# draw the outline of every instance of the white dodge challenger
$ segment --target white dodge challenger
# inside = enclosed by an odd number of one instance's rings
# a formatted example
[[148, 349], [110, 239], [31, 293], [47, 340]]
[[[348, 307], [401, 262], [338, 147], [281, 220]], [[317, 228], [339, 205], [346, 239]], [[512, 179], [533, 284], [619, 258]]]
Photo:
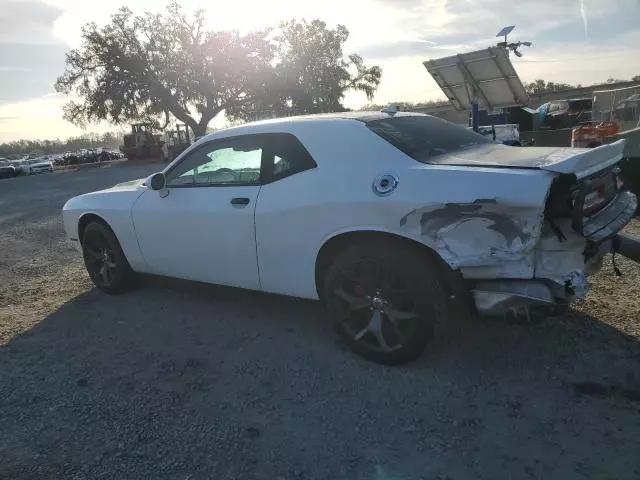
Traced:
[[529, 314], [532, 309], [565, 305], [587, 293], [586, 277], [600, 266], [603, 255], [615, 248], [618, 231], [631, 220], [638, 204], [635, 196], [623, 188], [616, 164], [622, 159], [623, 141], [590, 150], [502, 146], [466, 129], [430, 116], [406, 113], [360, 112], [290, 118], [253, 123], [218, 131], [199, 140], [162, 171], [147, 178], [71, 198], [62, 209], [67, 234], [82, 252], [86, 267], [98, 290], [117, 294], [129, 288], [134, 272], [162, 275], [325, 301], [338, 333], [353, 350], [364, 357], [382, 363], [402, 363], [418, 357], [430, 340], [435, 325], [446, 320], [451, 302], [468, 302], [481, 314]]

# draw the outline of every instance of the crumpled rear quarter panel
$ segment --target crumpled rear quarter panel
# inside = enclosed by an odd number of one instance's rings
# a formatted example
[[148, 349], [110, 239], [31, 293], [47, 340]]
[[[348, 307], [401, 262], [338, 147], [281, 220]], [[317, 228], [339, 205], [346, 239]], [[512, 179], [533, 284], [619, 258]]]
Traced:
[[[534, 269], [533, 254], [542, 234], [545, 204], [553, 175], [546, 172], [535, 170], [503, 170], [480, 168], [450, 171], [441, 167], [433, 167], [416, 172], [406, 196], [422, 196], [431, 201], [406, 211], [398, 220], [397, 230], [435, 249], [452, 268], [469, 269], [480, 267], [493, 267], [491, 274], [511, 278], [525, 278], [533, 276]], [[474, 274], [469, 270], [472, 276], [482, 278], [483, 274]], [[421, 187], [425, 190], [421, 195], [418, 191]]]

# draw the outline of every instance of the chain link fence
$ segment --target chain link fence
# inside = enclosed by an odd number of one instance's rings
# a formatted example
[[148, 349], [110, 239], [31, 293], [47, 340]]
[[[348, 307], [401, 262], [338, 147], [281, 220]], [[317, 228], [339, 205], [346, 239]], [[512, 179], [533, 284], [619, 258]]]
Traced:
[[593, 107], [592, 118], [595, 123], [605, 122], [617, 122], [620, 126], [620, 131], [625, 131], [634, 129], [640, 127], [640, 86], [626, 88], [595, 91], [593, 99]]

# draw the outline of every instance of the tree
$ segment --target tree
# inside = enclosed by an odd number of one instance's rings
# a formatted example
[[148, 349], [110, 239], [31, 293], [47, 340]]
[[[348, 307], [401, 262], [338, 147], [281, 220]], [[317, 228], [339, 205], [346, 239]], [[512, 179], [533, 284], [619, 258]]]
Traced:
[[[429, 101], [419, 102], [394, 102], [396, 106], [399, 111], [415, 111], [419, 109], [423, 109], [436, 107], [449, 104], [449, 101], [444, 99], [440, 100]], [[378, 111], [383, 109], [388, 105], [370, 104], [365, 106], [362, 110], [373, 111]]]
[[[361, 56], [353, 53], [345, 57], [343, 53], [343, 46], [349, 35], [348, 30], [340, 24], [334, 29], [328, 29], [325, 22], [316, 19], [310, 22], [293, 20], [281, 23], [279, 34], [273, 39], [276, 61], [273, 78], [254, 106], [254, 111], [270, 110], [279, 115], [320, 113], [346, 110], [342, 101], [347, 90], [364, 92], [370, 101], [381, 82], [382, 69], [378, 66], [366, 66]], [[226, 113], [233, 118], [243, 118], [247, 113], [241, 109], [233, 108]]]
[[65, 71], [56, 82], [57, 91], [77, 96], [80, 101], [70, 101], [65, 107], [65, 119], [79, 125], [104, 120], [117, 124], [142, 121], [168, 124], [171, 116], [190, 127], [196, 136], [204, 135], [209, 122], [225, 109], [231, 118], [247, 118], [251, 111], [269, 108], [280, 114], [325, 112], [344, 109], [341, 102], [347, 90], [363, 91], [370, 99], [380, 83], [381, 71], [379, 67], [366, 67], [361, 57], [355, 53], [343, 59], [342, 47], [349, 33], [342, 25], [331, 31], [320, 20], [283, 23], [279, 33], [273, 40], [269, 40], [270, 29], [258, 30], [242, 35], [235, 31], [207, 31], [203, 10], [187, 16], [177, 3], [171, 3], [164, 14], [135, 15], [127, 8], [121, 8], [104, 28], [91, 23], [82, 28], [82, 46], [67, 54]]
[[347, 90], [363, 91], [371, 101], [381, 79], [381, 68], [377, 66], [366, 67], [362, 58], [359, 54], [351, 54], [344, 58], [342, 47], [348, 38], [349, 32], [342, 24], [333, 29], [328, 29], [325, 23], [319, 20], [310, 22], [294, 20], [280, 24], [281, 34], [276, 39], [276, 50], [279, 60], [277, 72], [283, 83], [288, 101], [293, 109], [301, 113], [309, 113], [339, 111], [344, 109], [341, 102]]
[[640, 75], [636, 75], [631, 78], [631, 81], [638, 82], [640, 82]]
[[209, 122], [224, 109], [241, 107], [255, 103], [254, 92], [263, 92], [272, 71], [273, 49], [267, 38], [269, 30], [261, 30], [242, 35], [234, 31], [206, 32], [204, 13], [200, 10], [188, 17], [177, 3], [170, 3], [165, 14], [146, 14], [136, 16], [126, 7], [119, 10], [103, 28], [92, 22], [82, 29], [82, 46], [67, 54], [65, 71], [56, 82], [56, 91], [79, 96], [80, 102], [71, 101], [65, 107], [65, 118], [78, 125], [104, 120], [117, 124], [145, 120], [168, 123], [170, 115], [189, 126], [196, 136], [203, 135]]
[[538, 79], [533, 82], [525, 84], [525, 88], [528, 93], [533, 94], [540, 94], [544, 93], [557, 92], [577, 88], [581, 88], [581, 85], [572, 85], [564, 83], [546, 82], [542, 79]]

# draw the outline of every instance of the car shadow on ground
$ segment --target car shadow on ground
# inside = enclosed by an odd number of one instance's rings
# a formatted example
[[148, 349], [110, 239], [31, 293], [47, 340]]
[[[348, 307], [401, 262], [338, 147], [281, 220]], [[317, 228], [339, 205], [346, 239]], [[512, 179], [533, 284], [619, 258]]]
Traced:
[[419, 361], [400, 367], [382, 367], [357, 358], [336, 339], [319, 303], [248, 291], [159, 278], [146, 278], [135, 291], [114, 298], [92, 290], [78, 296], [0, 349], [0, 478], [169, 478], [173, 479], [290, 478], [294, 479], [545, 478], [636, 478], [640, 471], [640, 397], [640, 344], [594, 318], [576, 312], [534, 324], [513, 325], [497, 319], [456, 322]]

